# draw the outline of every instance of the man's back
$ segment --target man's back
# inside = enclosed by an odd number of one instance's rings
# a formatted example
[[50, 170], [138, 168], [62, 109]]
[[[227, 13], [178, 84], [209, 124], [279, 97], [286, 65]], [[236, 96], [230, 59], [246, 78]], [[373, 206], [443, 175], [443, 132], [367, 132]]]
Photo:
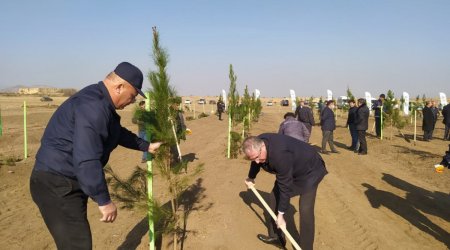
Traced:
[[283, 121], [280, 125], [279, 131], [278, 133], [280, 134], [287, 135], [302, 141], [307, 142], [310, 134], [308, 130], [304, 124], [293, 117], [287, 117], [285, 121]]
[[310, 108], [306, 106], [300, 106], [296, 108], [295, 114], [296, 116], [299, 121], [310, 125], [313, 126], [315, 123], [314, 118], [312, 112]]

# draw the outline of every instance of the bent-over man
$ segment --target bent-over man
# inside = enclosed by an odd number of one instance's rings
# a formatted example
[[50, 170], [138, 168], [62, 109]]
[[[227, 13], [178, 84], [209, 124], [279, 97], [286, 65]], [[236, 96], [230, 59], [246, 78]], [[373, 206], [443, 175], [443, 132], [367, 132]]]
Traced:
[[140, 138], [120, 125], [120, 116], [116, 113], [116, 109], [121, 109], [134, 102], [137, 95], [145, 96], [141, 90], [143, 79], [143, 74], [138, 68], [128, 62], [122, 62], [103, 81], [86, 87], [68, 99], [56, 110], [45, 129], [30, 180], [30, 189], [33, 200], [37, 205], [58, 249], [92, 249], [91, 231], [87, 217], [87, 202], [89, 197], [97, 203], [102, 216], [100, 220], [104, 222], [114, 222], [117, 216], [117, 208], [111, 200], [104, 174], [103, 168], [107, 163], [111, 152], [119, 145], [132, 149], [154, 153], [162, 143], [150, 143]]
[[254, 180], [261, 168], [270, 173], [275, 174], [276, 178], [271, 194], [269, 205], [277, 214], [277, 221], [272, 220], [268, 224], [269, 236], [258, 234], [257, 238], [266, 243], [279, 246], [286, 244], [280, 231], [275, 231], [277, 227], [286, 226], [284, 215], [290, 204], [290, 198], [295, 196], [300, 195], [299, 211], [300, 219], [300, 240], [299, 245], [304, 250], [308, 250], [313, 249], [314, 236], [315, 232], [314, 212], [314, 208], [317, 189], [320, 182], [327, 173], [324, 161], [315, 149], [307, 143], [298, 140], [289, 136], [270, 133], [265, 133], [256, 137], [252, 136], [245, 139], [243, 143], [243, 151], [251, 163], [248, 178], [244, 181], [249, 188], [255, 184]]

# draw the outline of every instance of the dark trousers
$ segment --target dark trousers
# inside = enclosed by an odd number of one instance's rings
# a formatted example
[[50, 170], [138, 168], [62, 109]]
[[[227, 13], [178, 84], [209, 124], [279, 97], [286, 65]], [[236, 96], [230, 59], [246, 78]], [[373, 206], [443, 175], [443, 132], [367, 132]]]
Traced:
[[47, 172], [37, 171], [33, 171], [30, 180], [30, 190], [33, 201], [37, 204], [45, 223], [51, 234], [55, 242], [58, 249], [92, 249], [91, 231], [87, 217], [87, 204], [88, 196], [83, 193], [77, 181], [61, 176], [52, 174]]
[[432, 130], [428, 130], [430, 131], [424, 131], [423, 139], [426, 140], [431, 140], [432, 138]]
[[358, 131], [356, 129], [356, 125], [352, 124], [350, 124], [349, 127], [350, 135], [351, 133], [352, 142], [350, 147], [354, 150], [357, 149], [358, 143]]
[[381, 117], [375, 117], [375, 123], [376, 135], [377, 137], [381, 137], [381, 130], [382, 128]]
[[218, 113], [219, 120], [222, 120], [222, 113], [220, 110]]
[[449, 132], [450, 130], [450, 125], [445, 125], [444, 140], [450, 140]]
[[333, 131], [322, 131], [323, 136], [322, 141], [322, 150], [325, 151], [326, 149], [326, 143], [328, 142], [331, 151], [337, 151], [334, 146]]
[[[314, 214], [315, 200], [318, 186], [315, 186], [312, 190], [304, 194], [300, 195], [299, 206], [300, 214], [299, 212], [300, 222], [300, 240], [299, 244], [302, 250], [312, 250], [314, 241], [315, 231], [315, 218]], [[273, 211], [277, 214], [278, 212], [278, 206], [280, 194], [279, 188], [276, 182], [270, 196], [269, 205]], [[274, 237], [281, 237], [283, 244], [284, 242], [283, 234], [281, 230], [277, 228], [275, 221], [272, 218], [268, 225], [269, 236]]]
[[360, 146], [359, 147], [359, 152], [362, 153], [367, 153], [367, 148], [366, 135], [366, 131], [364, 130], [359, 130], [357, 131], [358, 135], [358, 138]]

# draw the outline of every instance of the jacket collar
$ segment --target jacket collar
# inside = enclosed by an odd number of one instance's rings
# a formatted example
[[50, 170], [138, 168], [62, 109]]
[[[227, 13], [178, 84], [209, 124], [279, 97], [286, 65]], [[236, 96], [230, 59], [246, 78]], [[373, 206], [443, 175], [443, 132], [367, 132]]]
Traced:
[[116, 110], [114, 104], [110, 95], [103, 81], [100, 81], [98, 84], [101, 91], [104, 97], [104, 101], [107, 103], [108, 103], [108, 107], [114, 112], [112, 113], [116, 113]]

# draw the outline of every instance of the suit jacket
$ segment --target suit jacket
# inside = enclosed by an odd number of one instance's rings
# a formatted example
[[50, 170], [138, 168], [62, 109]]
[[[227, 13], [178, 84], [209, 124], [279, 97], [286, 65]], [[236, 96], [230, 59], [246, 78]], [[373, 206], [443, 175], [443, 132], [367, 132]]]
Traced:
[[334, 112], [328, 107], [325, 107], [321, 113], [321, 127], [322, 131], [334, 131], [336, 128]]
[[353, 106], [355, 107], [351, 107], [348, 111], [348, 117], [346, 125], [348, 126], [352, 124], [355, 124], [356, 122], [356, 112], [358, 108], [359, 107]]
[[310, 127], [315, 125], [314, 117], [312, 111], [309, 107], [305, 106], [298, 106], [296, 109], [295, 114], [298, 120], [304, 123], [305, 125]]
[[366, 104], [359, 106], [356, 112], [356, 120], [355, 122], [356, 126], [356, 130], [362, 131], [366, 131], [368, 128], [368, 121], [370, 113], [370, 111], [367, 106]]
[[424, 107], [422, 113], [423, 111], [423, 119], [422, 130], [425, 131], [432, 131], [434, 128], [434, 116], [432, 111], [431, 108], [427, 107]]
[[261, 168], [268, 172], [276, 175], [276, 180], [275, 185], [277, 185], [280, 191], [280, 197], [278, 203], [278, 210], [284, 212], [288, 209], [290, 202], [290, 198], [294, 196], [306, 193], [316, 187], [327, 173], [324, 161], [316, 150], [309, 144], [288, 136], [270, 133], [267, 133], [257, 136], [264, 141], [267, 151], [267, 155], [266, 162], [258, 164], [252, 161], [248, 176], [249, 178], [254, 179], [257, 175]]
[[450, 126], [450, 104], [448, 104], [443, 108], [442, 112], [443, 118], [444, 116], [443, 123], [446, 124], [448, 126]]

